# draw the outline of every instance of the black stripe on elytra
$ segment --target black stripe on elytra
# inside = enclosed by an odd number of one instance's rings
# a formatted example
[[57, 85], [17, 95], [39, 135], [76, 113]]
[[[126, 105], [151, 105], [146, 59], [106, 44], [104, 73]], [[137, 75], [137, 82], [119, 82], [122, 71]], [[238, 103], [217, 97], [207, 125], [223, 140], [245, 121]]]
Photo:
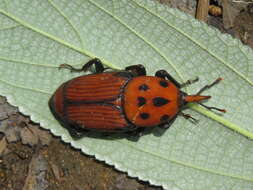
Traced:
[[[92, 100], [88, 101], [87, 100], [75, 101], [68, 99], [64, 97], [64, 101], [66, 105], [73, 105], [78, 106], [82, 104], [89, 104], [104, 105], [113, 106], [118, 108], [119, 109], [120, 109], [119, 106], [116, 106], [112, 103], [107, 103], [117, 100], [119, 97], [123, 102], [123, 96], [122, 98], [124, 91], [125, 87], [131, 79], [131, 73], [126, 72], [122, 71], [124, 72], [117, 72], [113, 75], [116, 76], [120, 76], [125, 77], [120, 74], [125, 74], [129, 77], [125, 82], [120, 88], [120, 92], [116, 96], [112, 98], [104, 99], [97, 101]], [[66, 91], [65, 89], [63, 90]], [[65, 92], [64, 93], [65, 96]]]
[[75, 101], [67, 100], [66, 98], [66, 104], [69, 105], [74, 106], [89, 105], [93, 104], [95, 105], [110, 106], [116, 108], [117, 110], [121, 110], [121, 107], [116, 105], [112, 103], [109, 103], [116, 100], [117, 99], [119, 98], [117, 96], [116, 98], [106, 99], [107, 100], [93, 101]]
[[164, 105], [170, 102], [168, 99], [161, 97], [155, 97], [157, 98], [153, 98], [152, 102], [153, 100], [153, 105], [157, 107], [163, 106]]
[[66, 93], [68, 85], [69, 82], [65, 82], [67, 83], [63, 84], [62, 94], [63, 98], [62, 96], [63, 111], [63, 117], [67, 119], [65, 120], [68, 120], [67, 111], [67, 102]]

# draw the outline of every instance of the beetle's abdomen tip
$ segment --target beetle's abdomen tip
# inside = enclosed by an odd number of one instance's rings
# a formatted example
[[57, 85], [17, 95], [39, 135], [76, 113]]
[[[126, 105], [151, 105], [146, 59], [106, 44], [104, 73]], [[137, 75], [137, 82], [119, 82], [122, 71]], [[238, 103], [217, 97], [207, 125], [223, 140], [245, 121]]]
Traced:
[[60, 86], [52, 96], [49, 101], [49, 106], [51, 111], [57, 118], [62, 117], [63, 113], [63, 86], [64, 85]]

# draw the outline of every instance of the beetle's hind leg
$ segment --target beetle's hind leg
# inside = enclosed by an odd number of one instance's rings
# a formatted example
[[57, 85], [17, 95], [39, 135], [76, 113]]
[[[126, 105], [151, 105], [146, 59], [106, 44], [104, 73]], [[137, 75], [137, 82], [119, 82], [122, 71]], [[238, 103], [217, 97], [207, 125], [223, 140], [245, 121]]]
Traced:
[[88, 70], [92, 65], [95, 65], [95, 73], [102, 73], [105, 69], [102, 63], [98, 58], [95, 58], [89, 61], [85, 64], [84, 64], [82, 68], [74, 68], [73, 66], [66, 64], [61, 64], [59, 67], [59, 69], [65, 68], [70, 70], [72, 72], [80, 72], [84, 71], [84, 72]]
[[130, 71], [131, 72], [136, 76], [145, 76], [146, 74], [146, 70], [144, 66], [140, 64], [138, 65], [132, 65], [125, 68], [126, 71]]
[[66, 126], [66, 128], [73, 139], [77, 140], [87, 135], [85, 134], [89, 131], [84, 129], [79, 128], [74, 125], [69, 125], [71, 126]]

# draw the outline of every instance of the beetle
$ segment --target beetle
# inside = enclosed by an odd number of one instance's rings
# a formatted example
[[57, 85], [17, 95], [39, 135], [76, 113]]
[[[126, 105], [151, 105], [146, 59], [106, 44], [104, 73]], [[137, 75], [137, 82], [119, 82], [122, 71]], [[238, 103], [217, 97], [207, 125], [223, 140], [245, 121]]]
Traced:
[[125, 70], [114, 70], [105, 72], [106, 69], [100, 60], [96, 58], [86, 63], [80, 70], [66, 64], [62, 64], [59, 68], [65, 68], [69, 69], [73, 72], [87, 71], [91, 66], [95, 65], [95, 73], [77, 77], [66, 82], [61, 85], [52, 96], [49, 101], [49, 106], [51, 111], [57, 120], [67, 129], [73, 138], [81, 138], [86, 132], [91, 131], [106, 133], [124, 133], [141, 134], [147, 128], [158, 126], [164, 128], [168, 128], [179, 115], [195, 120], [189, 115], [182, 112], [190, 102], [196, 102], [208, 109], [225, 112], [225, 110], [214, 107], [209, 107], [201, 103], [204, 100], [211, 98], [211, 96], [204, 96], [200, 94], [220, 82], [223, 78], [218, 78], [212, 83], [203, 87], [195, 95], [189, 95], [179, 89], [197, 81], [199, 79], [189, 80], [182, 84], [178, 83], [166, 70], [160, 70], [156, 72], [155, 76], [147, 76], [145, 67], [142, 65], [134, 65], [126, 67]]

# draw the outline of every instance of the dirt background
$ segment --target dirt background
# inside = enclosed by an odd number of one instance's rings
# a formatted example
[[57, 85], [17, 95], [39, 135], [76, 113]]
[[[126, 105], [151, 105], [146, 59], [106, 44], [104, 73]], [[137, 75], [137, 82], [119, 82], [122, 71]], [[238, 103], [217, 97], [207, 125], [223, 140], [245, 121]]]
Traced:
[[[163, 188], [152, 186], [146, 182], [142, 182], [136, 179], [128, 177], [125, 173], [120, 172], [102, 162], [97, 161], [92, 157], [83, 154], [79, 151], [72, 148], [67, 144], [63, 143], [59, 138], [53, 136], [47, 131], [40, 128], [38, 124], [33, 123], [28, 117], [22, 115], [16, 108], [9, 105], [4, 97], [0, 97], [0, 189], [3, 190], [93, 190], [158, 190]], [[220, 0], [218, 1], [210, 1], [210, 6], [208, 6], [208, 13], [203, 19], [210, 25], [214, 26], [224, 33], [228, 33], [253, 48], [253, 1]], [[159, 2], [171, 7], [177, 8], [193, 16], [196, 16], [196, 10], [201, 11], [205, 9], [202, 7], [197, 8], [197, 1], [193, 0], [159, 0]]]

